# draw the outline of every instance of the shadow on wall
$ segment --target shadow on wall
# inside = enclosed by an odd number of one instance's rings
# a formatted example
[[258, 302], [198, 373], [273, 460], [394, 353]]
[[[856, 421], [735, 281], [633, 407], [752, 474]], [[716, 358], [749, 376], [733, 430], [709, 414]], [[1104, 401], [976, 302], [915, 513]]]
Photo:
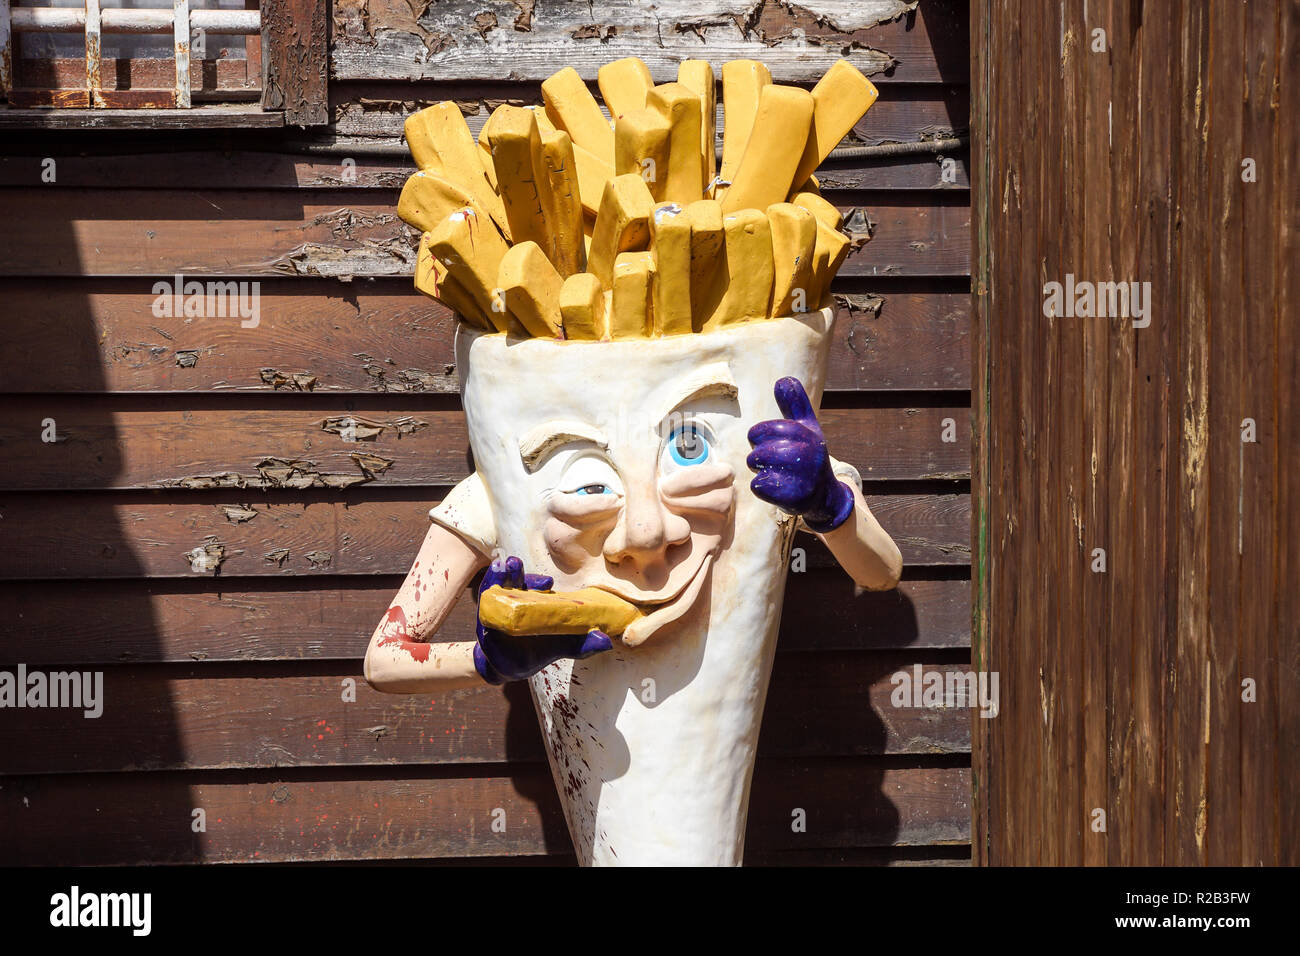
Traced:
[[[60, 136], [11, 143], [6, 164], [11, 171], [30, 166], [32, 184], [0, 189], [0, 205], [21, 242], [62, 250], [58, 260], [30, 267], [0, 260], [0, 297], [11, 319], [0, 359], [0, 385], [7, 407], [0, 435], [0, 673], [26, 668], [30, 702], [43, 678], [70, 673], [91, 698], [75, 706], [15, 707], [0, 708], [0, 864], [41, 865], [200, 860], [203, 836], [191, 829], [193, 802], [186, 777], [172, 768], [183, 766], [184, 754], [166, 676], [156, 662], [176, 658], [170, 634], [155, 617], [161, 591], [192, 588], [200, 582], [157, 588], [145, 581], [150, 571], [136, 548], [149, 534], [134, 508], [159, 501], [156, 491], [110, 491], [122, 469], [121, 441], [103, 370], [109, 360], [132, 361], [132, 355], [105, 355], [104, 342], [124, 300], [107, 293], [126, 284], [148, 290], [154, 281], [77, 278], [83, 271], [74, 223], [65, 216], [28, 217], [34, 193], [58, 202], [58, 184], [42, 182], [42, 158], [63, 156], [90, 144]], [[79, 190], [92, 203], [95, 191]]]

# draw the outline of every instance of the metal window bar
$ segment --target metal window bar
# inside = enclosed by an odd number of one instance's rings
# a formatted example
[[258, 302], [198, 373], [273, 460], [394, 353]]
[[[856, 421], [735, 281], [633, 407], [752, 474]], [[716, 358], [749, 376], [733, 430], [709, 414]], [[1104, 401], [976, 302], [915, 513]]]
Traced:
[[0, 87], [7, 92], [13, 89], [13, 35], [17, 33], [84, 33], [86, 44], [86, 85], [92, 107], [104, 108], [106, 104], [101, 85], [100, 70], [101, 35], [106, 34], [173, 34], [176, 67], [175, 106], [188, 109], [191, 105], [190, 68], [190, 37], [193, 29], [216, 34], [253, 36], [261, 33], [261, 10], [190, 9], [190, 0], [175, 0], [173, 9], [158, 8], [146, 9], [100, 8], [100, 0], [85, 0], [84, 9], [58, 7], [11, 7], [11, 0], [0, 0]]

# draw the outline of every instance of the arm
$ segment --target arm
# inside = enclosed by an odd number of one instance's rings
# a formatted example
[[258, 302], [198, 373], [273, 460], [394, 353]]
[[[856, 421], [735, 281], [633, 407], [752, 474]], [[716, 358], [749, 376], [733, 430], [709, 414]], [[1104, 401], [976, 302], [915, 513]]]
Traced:
[[[412, 568], [372, 636], [365, 658], [364, 671], [367, 682], [378, 691], [390, 693], [420, 693], [525, 679], [560, 658], [582, 659], [612, 648], [610, 638], [596, 629], [580, 635], [512, 636], [477, 623], [475, 641], [430, 643], [428, 639], [439, 629], [476, 572], [489, 560], [455, 533], [436, 523], [432, 524]], [[522, 560], [512, 557], [492, 562], [482, 580], [479, 592], [493, 586], [549, 590], [553, 582], [548, 576], [524, 574]]]
[[849, 517], [840, 525], [819, 535], [841, 566], [860, 587], [870, 590], [888, 590], [897, 586], [902, 570], [902, 557], [898, 546], [878, 522], [859, 490], [848, 483], [839, 482], [852, 492], [855, 507]]
[[476, 669], [473, 654], [476, 641], [428, 643], [476, 573], [488, 560], [453, 532], [436, 523], [432, 523], [412, 567], [372, 637], [365, 656], [364, 672], [367, 682], [378, 691], [389, 693], [417, 693], [468, 686], [482, 686], [483, 680]]
[[903, 564], [898, 547], [880, 525], [858, 489], [836, 478], [821, 428], [801, 383], [795, 378], [783, 378], [775, 384], [775, 398], [784, 418], [762, 422], [750, 428], [749, 439], [754, 448], [746, 462], [757, 474], [750, 486], [756, 496], [802, 518], [808, 529], [819, 536], [858, 585], [871, 590], [885, 590], [897, 585]]

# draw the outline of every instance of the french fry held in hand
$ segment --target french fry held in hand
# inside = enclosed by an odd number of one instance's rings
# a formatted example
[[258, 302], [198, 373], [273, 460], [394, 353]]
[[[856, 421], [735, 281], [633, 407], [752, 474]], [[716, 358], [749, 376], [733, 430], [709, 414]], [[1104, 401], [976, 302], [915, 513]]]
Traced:
[[599, 341], [689, 334], [815, 310], [828, 302], [831, 281], [851, 249], [838, 208], [821, 196], [814, 171], [876, 100], [876, 87], [846, 60], [837, 61], [811, 91], [774, 83], [766, 65], [743, 59], [722, 65], [723, 147], [720, 164], [714, 149], [717, 84], [714, 66], [704, 59], [681, 62], [675, 79], [656, 85], [646, 64], [633, 56], [601, 66], [597, 80], [609, 117], [576, 70], [565, 67], [542, 84], [543, 106], [498, 106], [475, 141], [456, 103], [438, 103], [409, 117], [404, 130], [419, 171], [407, 181], [399, 202], [399, 216], [422, 232], [416, 279], [417, 289], [442, 301], [472, 325], [513, 336]]
[[610, 636], [621, 636], [627, 627], [645, 615], [641, 609], [609, 592], [594, 587], [568, 592], [526, 590], [492, 586], [480, 595], [479, 618], [485, 626], [516, 636], [560, 635], [584, 634], [593, 629], [599, 630]]

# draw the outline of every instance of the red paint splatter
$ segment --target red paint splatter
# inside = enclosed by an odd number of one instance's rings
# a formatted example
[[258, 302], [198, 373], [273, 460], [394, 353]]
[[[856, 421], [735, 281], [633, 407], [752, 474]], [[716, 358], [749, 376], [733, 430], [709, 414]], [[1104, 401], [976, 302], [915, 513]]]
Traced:
[[382, 624], [383, 637], [377, 646], [398, 646], [418, 662], [427, 662], [432, 648], [430, 644], [414, 640], [411, 636], [404, 611], [400, 606], [394, 605], [388, 611]]

